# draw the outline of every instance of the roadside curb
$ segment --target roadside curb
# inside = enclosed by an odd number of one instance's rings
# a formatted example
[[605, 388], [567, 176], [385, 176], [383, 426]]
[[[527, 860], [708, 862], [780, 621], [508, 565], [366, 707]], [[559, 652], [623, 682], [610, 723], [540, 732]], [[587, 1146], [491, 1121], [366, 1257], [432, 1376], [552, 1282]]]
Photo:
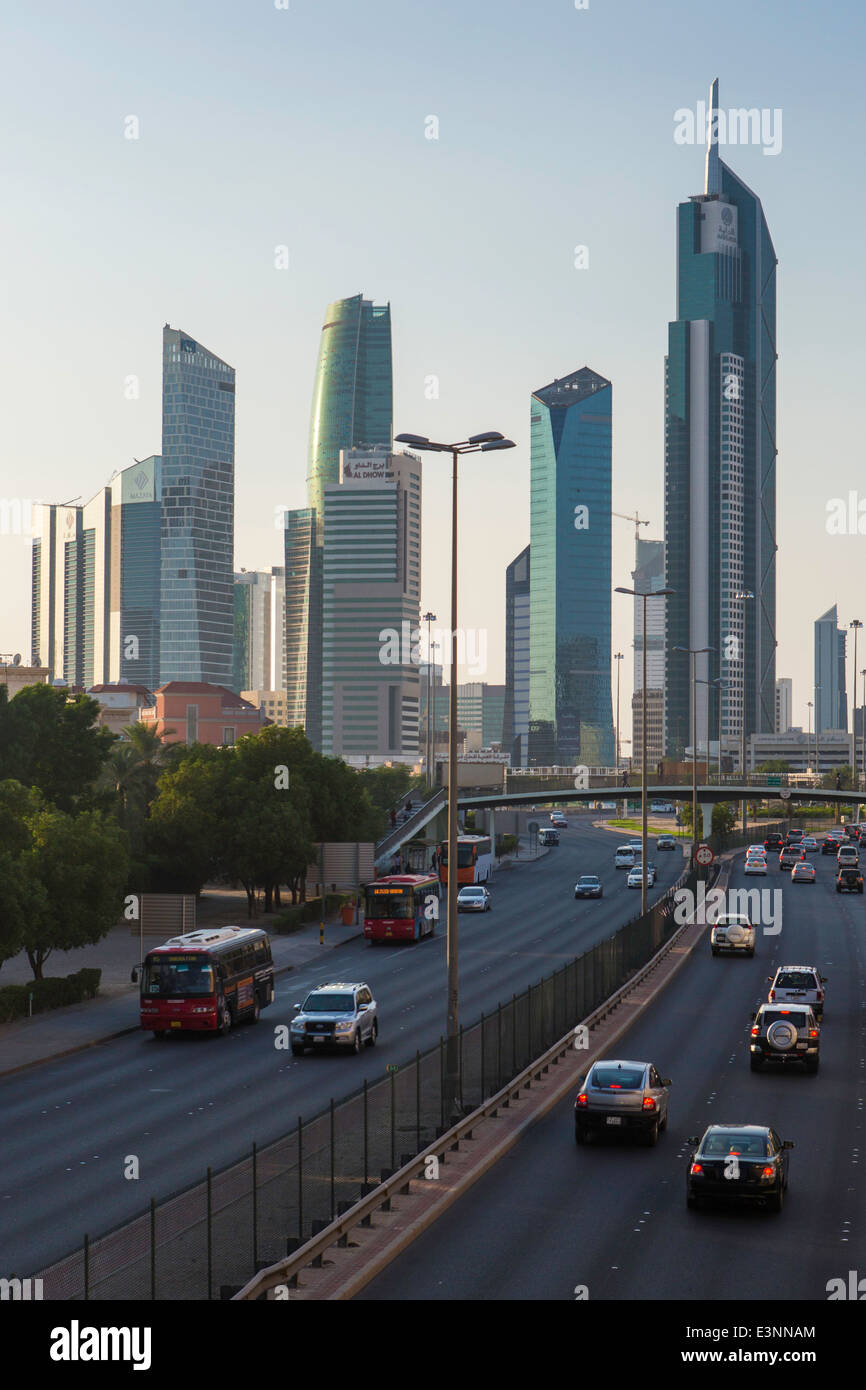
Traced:
[[[79, 1053], [121, 1037], [142, 1031], [139, 1024], [123, 1028], [54, 1052], [47, 1056], [30, 1060], [9, 1068], [0, 1069], [0, 1080], [33, 1068], [49, 1064], [57, 1060]], [[356, 940], [363, 938], [363, 930], [329, 948], [333, 952]], [[302, 967], [309, 962], [303, 962], [301, 966], [286, 965], [274, 969], [275, 978]]]

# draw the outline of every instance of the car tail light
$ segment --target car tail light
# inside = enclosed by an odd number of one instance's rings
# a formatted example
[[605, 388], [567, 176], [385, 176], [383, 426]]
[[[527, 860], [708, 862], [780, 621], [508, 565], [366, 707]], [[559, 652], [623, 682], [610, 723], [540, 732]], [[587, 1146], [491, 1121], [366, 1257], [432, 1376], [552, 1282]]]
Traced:
[[657, 1108], [657, 1104], [654, 1098], [650, 1097], [643, 1097], [642, 1108], [649, 1111], [655, 1110]]
[[769, 993], [769, 1002], [774, 1002], [776, 998], [776, 993], [773, 988]]
[[775, 1175], [775, 1168], [769, 1165], [762, 1168], [761, 1177], [765, 1179], [772, 1179]]
[[692, 1163], [690, 1170], [691, 1175], [703, 1175], [703, 1169], [701, 1164], [694, 1162], [696, 1163]]
[[611, 1083], [607, 1089], [621, 1089], [620, 1083]]
[[816, 1038], [820, 1035], [817, 1029], [810, 1029], [809, 1032], [809, 1038]]
[[759, 1035], [759, 1029], [757, 1026], [753, 1026], [751, 1030], [751, 1036], [755, 1037]]
[[818, 989], [817, 994], [817, 998], [818, 1002], [822, 1002], [824, 998], [824, 992], [820, 989]]
[[580, 1093], [577, 1097], [576, 1103], [578, 1107], [586, 1107], [588, 1103], [588, 1096], [584, 1093]]

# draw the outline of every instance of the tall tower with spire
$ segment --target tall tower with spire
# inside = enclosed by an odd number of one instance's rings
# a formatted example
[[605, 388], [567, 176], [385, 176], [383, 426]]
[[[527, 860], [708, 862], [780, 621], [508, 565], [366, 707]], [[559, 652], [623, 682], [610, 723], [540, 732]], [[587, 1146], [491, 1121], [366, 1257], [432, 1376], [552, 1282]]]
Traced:
[[[719, 81], [712, 81], [708, 107], [704, 192], [681, 203], [677, 211], [677, 318], [669, 324], [665, 406], [665, 532], [666, 584], [676, 592], [666, 603], [666, 748], [675, 757], [716, 731], [721, 700], [722, 736], [739, 745], [744, 718], [746, 732], [773, 732], [775, 716], [776, 569], [776, 256], [760, 200], [719, 156], [724, 122], [720, 117]], [[673, 648], [716, 649], [695, 659], [699, 683], [722, 678], [722, 686], [697, 684], [697, 727], [693, 729], [689, 658]]]

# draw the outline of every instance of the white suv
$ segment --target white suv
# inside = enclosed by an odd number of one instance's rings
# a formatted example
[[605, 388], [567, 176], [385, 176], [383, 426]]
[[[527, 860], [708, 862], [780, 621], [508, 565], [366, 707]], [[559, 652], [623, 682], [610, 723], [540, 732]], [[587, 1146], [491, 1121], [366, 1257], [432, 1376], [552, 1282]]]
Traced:
[[633, 868], [635, 863], [635, 854], [634, 850], [631, 846], [627, 845], [618, 848], [615, 853], [615, 868], [620, 869], [624, 868], [629, 869]]
[[792, 1003], [810, 1005], [818, 1019], [823, 1018], [824, 1002], [824, 984], [827, 978], [821, 975], [817, 967], [805, 965], [783, 965], [778, 968], [774, 977], [767, 977], [771, 987], [768, 996], [768, 1002], [778, 1004], [788, 1004]]
[[712, 955], [716, 956], [725, 951], [744, 954], [753, 958], [755, 951], [755, 928], [746, 916], [737, 914], [721, 913], [711, 931], [710, 940]]
[[324, 984], [309, 993], [303, 1005], [295, 1005], [296, 1014], [290, 1025], [292, 1055], [301, 1056], [307, 1046], [320, 1051], [332, 1046], [359, 1054], [363, 1043], [369, 1047], [374, 1046], [378, 1035], [377, 1005], [368, 986], [364, 983], [333, 982]]

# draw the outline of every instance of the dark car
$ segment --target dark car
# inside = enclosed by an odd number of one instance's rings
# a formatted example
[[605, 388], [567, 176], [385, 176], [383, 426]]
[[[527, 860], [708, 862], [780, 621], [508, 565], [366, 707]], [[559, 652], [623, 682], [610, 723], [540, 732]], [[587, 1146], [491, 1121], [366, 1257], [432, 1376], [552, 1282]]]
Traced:
[[686, 1192], [687, 1207], [695, 1208], [707, 1201], [749, 1201], [775, 1212], [783, 1210], [784, 1193], [788, 1185], [788, 1153], [794, 1146], [791, 1141], [783, 1141], [771, 1126], [714, 1124], [709, 1126], [700, 1140], [691, 1136], [687, 1143], [697, 1146], [687, 1161]]
[[789, 830], [786, 835], [785, 840], [786, 845], [798, 844], [803, 839], [805, 831], [800, 830]]
[[584, 875], [580, 877], [575, 886], [574, 894], [575, 898], [592, 897], [602, 898], [603, 894], [603, 887], [597, 876], [589, 875]]
[[840, 837], [835, 837], [827, 836], [821, 843], [821, 855], [831, 854], [836, 855], [841, 841]]
[[780, 852], [784, 842], [782, 835], [777, 832], [769, 832], [764, 841], [764, 848], [768, 851]]
[[857, 892], [862, 894], [864, 890], [864, 884], [862, 874], [858, 867], [841, 867], [837, 876], [836, 889], [837, 893], [848, 892]]

